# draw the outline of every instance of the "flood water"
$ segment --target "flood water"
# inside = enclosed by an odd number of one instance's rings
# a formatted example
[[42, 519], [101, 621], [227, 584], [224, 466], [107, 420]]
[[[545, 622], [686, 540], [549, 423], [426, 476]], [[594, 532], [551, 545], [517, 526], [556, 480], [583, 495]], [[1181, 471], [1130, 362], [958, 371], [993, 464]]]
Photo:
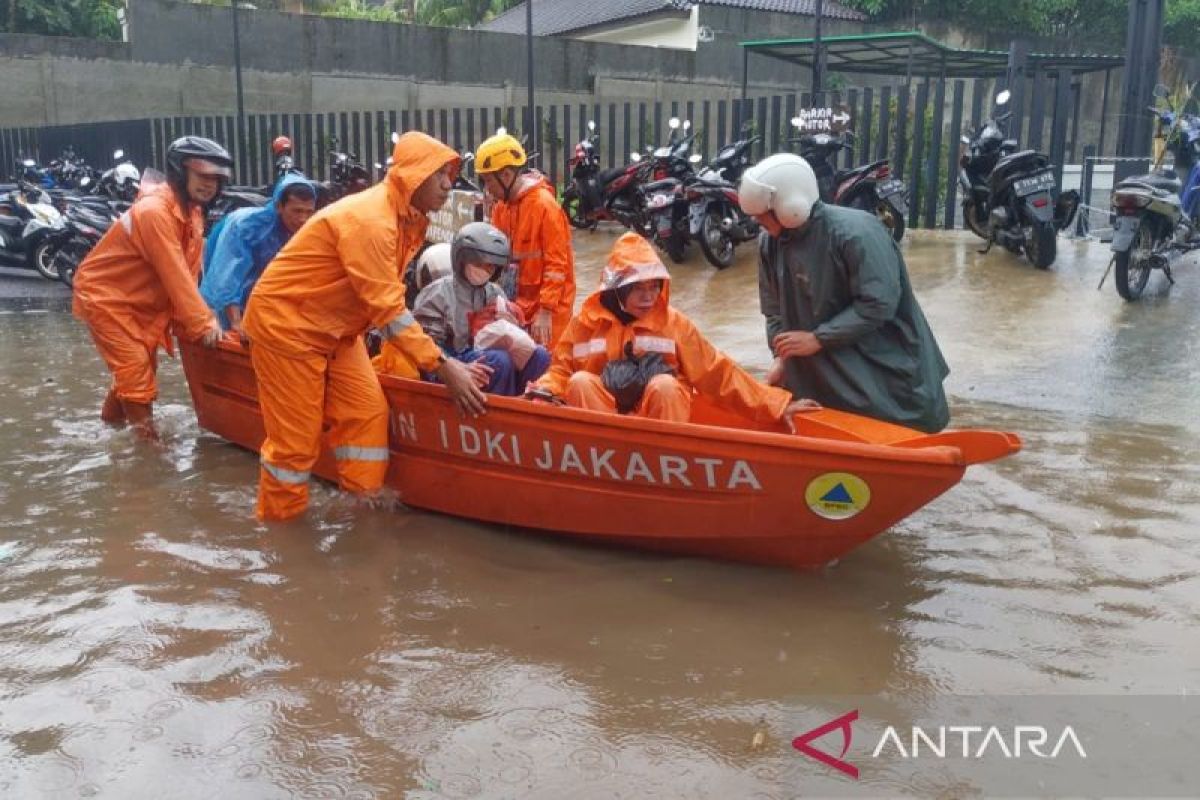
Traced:
[[[976, 240], [917, 231], [904, 246], [916, 290], [949, 361], [954, 426], [1015, 430], [1025, 439], [1024, 452], [1004, 461], [971, 469], [958, 487], [832, 567], [806, 573], [584, 547], [413, 511], [370, 511], [322, 485], [303, 521], [269, 530], [253, 521], [257, 458], [197, 429], [179, 365], [163, 363], [158, 411], [166, 443], [154, 449], [100, 423], [97, 413], [108, 379], [89, 339], [62, 300], [9, 301], [0, 316], [0, 796], [140, 798], [785, 798], [837, 792], [837, 775], [812, 762], [797, 773], [795, 711], [815, 697], [878, 695], [930, 698], [946, 694], [1073, 695], [1176, 694], [1200, 689], [1200, 480], [1196, 456], [1200, 435], [1200, 267], [1183, 266], [1169, 295], [1157, 279], [1139, 305], [1095, 288], [1109, 255], [1103, 245], [1061, 241], [1059, 262], [1046, 273], [1005, 252], [978, 255]], [[735, 267], [718, 274], [699, 258], [673, 268], [672, 299], [719, 345], [761, 374], [767, 364], [751, 247]], [[578, 234], [580, 292], [591, 290], [613, 233]], [[873, 786], [878, 795], [969, 797], [971, 784], [914, 786], [884, 777]]]

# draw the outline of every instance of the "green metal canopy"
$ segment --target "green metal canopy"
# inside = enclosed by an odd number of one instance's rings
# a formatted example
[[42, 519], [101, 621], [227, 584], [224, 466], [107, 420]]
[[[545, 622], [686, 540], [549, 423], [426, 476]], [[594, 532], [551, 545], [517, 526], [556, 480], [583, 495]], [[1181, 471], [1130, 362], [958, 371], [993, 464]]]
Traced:
[[[911, 75], [915, 77], [986, 78], [1004, 75], [1008, 65], [1008, 52], [1001, 51], [954, 48], [916, 31], [824, 37], [820, 39], [826, 69], [838, 72], [869, 74]], [[1077, 74], [1113, 69], [1124, 65], [1124, 56], [1096, 54], [1081, 55], [1030, 53], [1027, 62], [1031, 69], [1040, 70], [1068, 69]], [[812, 38], [747, 41], [740, 44], [746, 54], [755, 53], [811, 68], [817, 40]]]

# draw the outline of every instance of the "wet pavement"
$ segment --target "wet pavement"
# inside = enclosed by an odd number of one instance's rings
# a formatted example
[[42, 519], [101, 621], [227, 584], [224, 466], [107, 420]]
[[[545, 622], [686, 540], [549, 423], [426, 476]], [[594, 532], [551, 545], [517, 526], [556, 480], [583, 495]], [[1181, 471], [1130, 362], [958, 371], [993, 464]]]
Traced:
[[[161, 367], [163, 447], [147, 447], [96, 419], [107, 377], [83, 328], [67, 314], [66, 291], [38, 279], [0, 276], [0, 640], [0, 796], [11, 797], [787, 798], [845, 792], [838, 774], [796, 753], [799, 713], [817, 698], [857, 695], [903, 697], [919, 706], [945, 694], [1106, 695], [1195, 693], [1200, 675], [1200, 515], [1199, 273], [1186, 263], [1168, 294], [1158, 276], [1138, 305], [1095, 288], [1109, 256], [1104, 246], [1060, 240], [1060, 259], [1046, 273], [1007, 253], [977, 254], [978, 242], [959, 234], [916, 232], [905, 245], [914, 285], [949, 362], [954, 426], [1008, 429], [1023, 436], [1026, 450], [1009, 460], [971, 469], [961, 485], [834, 566], [811, 574], [584, 547], [418, 512], [370, 511], [322, 485], [305, 520], [269, 531], [252, 520], [256, 459], [197, 429], [180, 369], [171, 361]], [[760, 373], [767, 365], [751, 247], [731, 270], [716, 273], [699, 258], [673, 268], [672, 299], [720, 346]], [[874, 777], [874, 796], [961, 797], [976, 794], [968, 776], [937, 774], [916, 785], [900, 774]], [[578, 234], [580, 289], [591, 290], [613, 233]]]

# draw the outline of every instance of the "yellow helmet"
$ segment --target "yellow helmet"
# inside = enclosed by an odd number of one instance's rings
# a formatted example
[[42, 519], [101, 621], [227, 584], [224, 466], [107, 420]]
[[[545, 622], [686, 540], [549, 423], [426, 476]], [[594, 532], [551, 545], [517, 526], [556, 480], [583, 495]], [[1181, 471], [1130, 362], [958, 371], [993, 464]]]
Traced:
[[492, 173], [508, 167], [520, 168], [526, 164], [527, 157], [524, 149], [518, 140], [507, 133], [494, 135], [482, 142], [475, 153], [475, 168], [478, 173]]

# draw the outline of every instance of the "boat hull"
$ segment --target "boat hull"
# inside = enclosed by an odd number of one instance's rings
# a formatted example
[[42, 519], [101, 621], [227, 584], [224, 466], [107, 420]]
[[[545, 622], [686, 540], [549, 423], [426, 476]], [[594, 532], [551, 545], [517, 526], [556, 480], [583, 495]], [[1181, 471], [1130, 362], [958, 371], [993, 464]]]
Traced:
[[[799, 568], [819, 566], [837, 559], [933, 500], [960, 480], [968, 462], [958, 446], [918, 446], [920, 433], [866, 420], [862, 429], [895, 441], [885, 444], [862, 441], [862, 432], [843, 427], [848, 414], [832, 416], [836, 438], [638, 419], [492, 396], [487, 415], [476, 419], [459, 418], [441, 385], [382, 377], [389, 413], [391, 459], [386, 480], [408, 506], [491, 523], [616, 545]], [[208, 350], [182, 343], [183, 364], [201, 427], [257, 453], [264, 437], [253, 373], [247, 355], [234, 345]], [[334, 463], [325, 450], [314, 470], [319, 476], [336, 481]], [[809, 427], [826, 427], [817, 416]]]

